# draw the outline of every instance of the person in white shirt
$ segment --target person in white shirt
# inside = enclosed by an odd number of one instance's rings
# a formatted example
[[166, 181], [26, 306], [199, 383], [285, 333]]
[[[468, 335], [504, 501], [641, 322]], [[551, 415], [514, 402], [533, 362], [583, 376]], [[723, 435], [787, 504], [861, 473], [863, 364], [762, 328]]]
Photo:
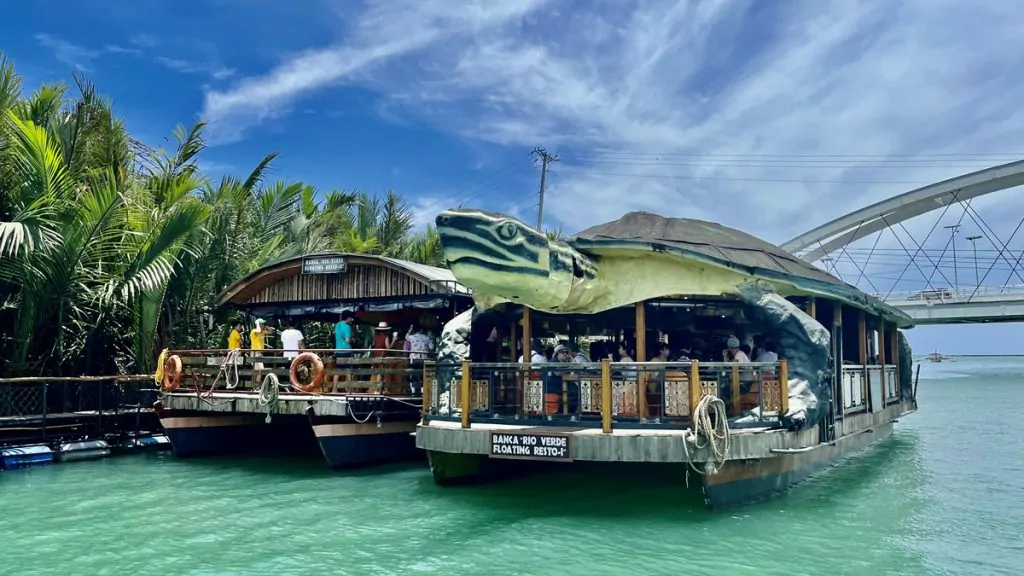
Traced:
[[774, 363], [778, 362], [778, 355], [774, 350], [775, 347], [773, 343], [766, 341], [761, 346], [755, 361], [759, 363], [765, 362], [766, 363]]
[[[548, 363], [548, 359], [542, 354], [543, 343], [538, 339], [533, 339], [531, 342], [531, 355], [530, 364]], [[523, 363], [523, 356], [521, 355], [518, 360], [518, 363]]]
[[302, 333], [294, 327], [294, 321], [288, 320], [287, 327], [280, 335], [283, 351], [284, 358], [294, 358], [299, 355], [299, 350], [304, 349], [304, 338]]
[[411, 360], [427, 360], [433, 349], [433, 340], [428, 336], [416, 325], [411, 325], [406, 337], [406, 347], [410, 353], [409, 356]]

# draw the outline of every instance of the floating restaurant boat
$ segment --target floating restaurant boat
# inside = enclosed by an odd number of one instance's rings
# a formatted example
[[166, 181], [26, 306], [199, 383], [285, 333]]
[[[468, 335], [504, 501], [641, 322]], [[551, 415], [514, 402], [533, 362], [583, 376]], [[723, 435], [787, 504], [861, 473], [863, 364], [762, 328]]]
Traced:
[[[155, 408], [176, 454], [183, 457], [238, 453], [321, 454], [334, 469], [418, 457], [412, 434], [420, 416], [425, 361], [398, 349], [384, 352], [358, 346], [341, 356], [333, 348], [305, 349], [296, 358], [284, 358], [281, 348], [268, 343], [266, 350], [167, 350], [162, 377], [162, 392]], [[440, 325], [471, 305], [470, 291], [456, 281], [448, 270], [379, 256], [336, 253], [326, 253], [290, 259], [259, 269], [225, 290], [215, 303], [245, 315], [248, 328], [256, 317], [333, 325], [344, 311], [355, 313], [357, 322], [370, 329], [384, 322], [403, 335], [410, 323]]]
[[[909, 316], [767, 242], [718, 224], [635, 212], [582, 232], [565, 242], [553, 241], [512, 217], [475, 210], [448, 210], [437, 217], [436, 224], [449, 266], [457, 279], [472, 290], [476, 306], [446, 324], [430, 389], [425, 394], [415, 443], [427, 452], [434, 480], [441, 485], [500, 478], [516, 473], [569, 465], [615, 469], [628, 463], [657, 469], [666, 467], [700, 475], [705, 503], [714, 508], [747, 504], [772, 496], [846, 456], [890, 434], [898, 418], [916, 410], [909, 345], [899, 329], [914, 326]], [[592, 361], [538, 361], [535, 338], [567, 334], [570, 344], [591, 342]], [[505, 362], [487, 361], [471, 343], [498, 327], [523, 344], [521, 358], [514, 347]], [[767, 349], [760, 362], [723, 360], [738, 357], [739, 337], [748, 337]], [[604, 339], [610, 337], [637, 351], [635, 358], [611, 362]], [[664, 355], [688, 351], [689, 360]]]

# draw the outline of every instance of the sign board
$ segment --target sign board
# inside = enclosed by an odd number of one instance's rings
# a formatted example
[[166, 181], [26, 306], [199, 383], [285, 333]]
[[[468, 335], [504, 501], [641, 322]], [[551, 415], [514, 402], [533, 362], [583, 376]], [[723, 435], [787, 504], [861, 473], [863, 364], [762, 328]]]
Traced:
[[572, 461], [571, 446], [571, 436], [559, 434], [508, 432], [492, 431], [490, 435], [490, 449], [489, 456], [495, 458], [520, 459], [555, 461]]
[[347, 262], [344, 257], [336, 256], [328, 256], [324, 257], [313, 257], [303, 258], [301, 274], [320, 274], [343, 273], [347, 271]]

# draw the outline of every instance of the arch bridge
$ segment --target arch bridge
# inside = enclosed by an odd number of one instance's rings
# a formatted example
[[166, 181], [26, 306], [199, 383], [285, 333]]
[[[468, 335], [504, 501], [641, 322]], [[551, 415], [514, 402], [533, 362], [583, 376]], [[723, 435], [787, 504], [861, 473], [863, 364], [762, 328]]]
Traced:
[[[801, 234], [782, 244], [783, 248], [842, 277], [838, 265], [852, 264], [857, 280], [849, 283], [860, 284], [866, 280], [870, 287], [859, 286], [908, 313], [919, 325], [934, 324], [1010, 322], [1024, 321], [1024, 251], [1011, 249], [1010, 244], [1024, 223], [1024, 217], [1005, 242], [970, 204], [975, 198], [1024, 185], [1024, 160], [988, 168], [918, 188], [849, 213]], [[955, 224], [943, 226], [950, 238], [940, 253], [924, 246], [953, 205], [959, 205], [962, 212]], [[929, 233], [920, 243], [907, 232], [904, 221], [938, 210], [943, 211]], [[902, 260], [905, 255], [906, 261], [895, 266], [903, 269], [898, 278], [884, 278], [877, 260], [872, 266], [871, 258]], [[878, 239], [887, 229], [900, 244], [886, 255], [878, 250]], [[852, 244], [878, 234], [864, 261], [858, 263], [853, 254], [862, 254], [865, 250], [850, 249]], [[926, 282], [922, 288], [907, 291], [905, 277], [913, 267]], [[891, 281], [888, 291], [878, 289], [873, 279]], [[961, 243], [958, 261], [957, 235], [963, 230], [969, 233], [958, 235], [970, 244]], [[960, 283], [961, 275], [969, 279], [973, 273], [974, 282]], [[898, 227], [906, 233], [901, 239], [893, 227]], [[977, 243], [984, 240], [980, 257]]]

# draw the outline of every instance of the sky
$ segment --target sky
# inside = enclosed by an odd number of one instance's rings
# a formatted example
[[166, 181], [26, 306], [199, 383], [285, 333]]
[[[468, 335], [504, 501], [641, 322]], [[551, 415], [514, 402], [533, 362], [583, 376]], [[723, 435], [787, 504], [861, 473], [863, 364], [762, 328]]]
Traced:
[[[999, 0], [874, 2], [799, 0], [614, 1], [610, 0], [332, 0], [78, 1], [53, 10], [51, 4], [0, 0], [0, 50], [13, 59], [27, 87], [67, 79], [76, 67], [109, 96], [137, 139], [164, 146], [174, 126], [206, 120], [208, 144], [200, 162], [206, 174], [248, 173], [266, 153], [279, 151], [272, 176], [311, 183], [321, 189], [396, 190], [409, 200], [422, 227], [444, 208], [460, 205], [497, 210], [536, 223], [539, 168], [530, 151], [538, 145], [559, 157], [548, 173], [543, 227], [572, 233], [636, 210], [717, 221], [777, 243], [858, 208], [930, 183], [1024, 157], [1024, 4]], [[989, 285], [1024, 284], [1024, 269], [996, 257], [1001, 246], [1024, 251], [1024, 233], [1012, 235], [1024, 211], [1019, 188], [979, 198], [968, 211], [959, 206], [914, 218], [899, 228], [861, 239], [832, 261], [843, 279], [873, 293], [974, 283], [975, 263]], [[907, 333], [916, 350], [952, 353], [1019, 353], [1024, 329], [1018, 324], [918, 327]], [[952, 264], [948, 225], [959, 224], [957, 266]], [[907, 257], [922, 244], [921, 271]], [[966, 237], [978, 234], [976, 261]]]

